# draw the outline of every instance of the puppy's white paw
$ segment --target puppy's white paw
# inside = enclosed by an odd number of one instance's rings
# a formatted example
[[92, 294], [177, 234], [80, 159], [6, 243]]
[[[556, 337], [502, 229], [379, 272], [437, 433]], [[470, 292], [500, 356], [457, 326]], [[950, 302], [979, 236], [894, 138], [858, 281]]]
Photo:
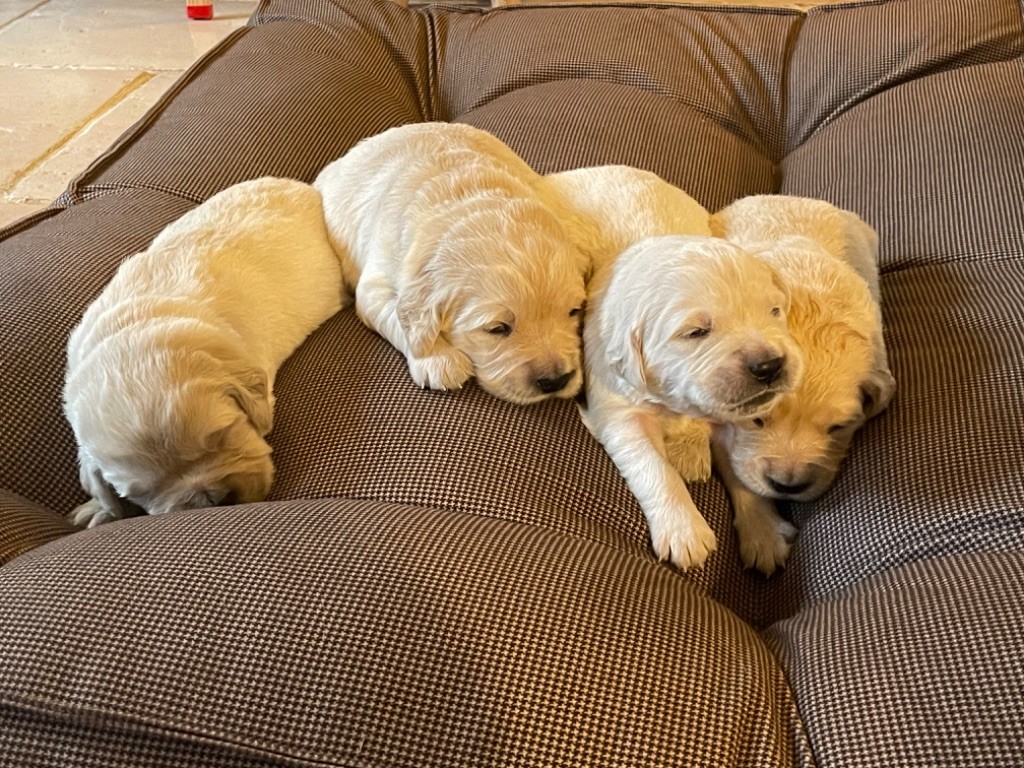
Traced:
[[766, 501], [765, 506], [758, 509], [755, 513], [737, 517], [734, 524], [738, 532], [740, 556], [746, 568], [754, 568], [769, 576], [773, 574], [777, 568], [783, 566], [788, 558], [797, 534], [797, 529], [778, 515], [770, 501]]
[[690, 482], [706, 481], [710, 478], [712, 469], [712, 456], [710, 440], [711, 434], [710, 424], [702, 420], [686, 418], [672, 420], [665, 428], [665, 441], [666, 457], [669, 462], [685, 481]]
[[649, 522], [652, 545], [655, 553], [660, 560], [667, 560], [683, 570], [702, 567], [709, 555], [717, 548], [717, 541], [714, 533], [699, 513], [682, 508], [669, 512], [663, 512]]
[[466, 354], [452, 347], [446, 347], [443, 351], [420, 358], [408, 357], [409, 371], [415, 383], [422, 388], [436, 390], [457, 390], [473, 376], [473, 364]]
[[99, 500], [95, 499], [91, 500], [77, 507], [71, 514], [72, 523], [77, 527], [84, 528], [86, 527], [91, 528], [101, 524], [120, 519], [120, 515], [105, 508]]

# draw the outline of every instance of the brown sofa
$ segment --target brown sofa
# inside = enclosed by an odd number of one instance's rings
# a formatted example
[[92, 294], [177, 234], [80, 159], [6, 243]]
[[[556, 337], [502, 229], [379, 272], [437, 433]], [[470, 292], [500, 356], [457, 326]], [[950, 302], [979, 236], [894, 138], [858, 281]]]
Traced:
[[[51, 208], [0, 232], [0, 760], [2, 766], [411, 766], [911, 766], [1024, 766], [1024, 61], [1024, 21], [1018, 0], [899, 0], [799, 11], [631, 5], [408, 10], [382, 0], [264, 0], [251, 21], [191, 69], [144, 119], [77, 178]], [[714, 209], [746, 194], [780, 192], [823, 198], [856, 211], [880, 231], [886, 335], [900, 391], [891, 409], [861, 431], [835, 486], [822, 499], [787, 510], [802, 531], [786, 571], [767, 581], [741, 569], [724, 490], [716, 479], [694, 487], [695, 498], [719, 536], [720, 548], [701, 571], [681, 573], [653, 559], [642, 512], [568, 401], [517, 408], [470, 387], [453, 394], [417, 391], [399, 354], [343, 310], [288, 359], [279, 377], [273, 446], [278, 475], [267, 503], [134, 518], [77, 533], [62, 517], [81, 501], [72, 435], [59, 406], [66, 336], [123, 258], [143, 248], [164, 225], [230, 183], [267, 174], [309, 179], [360, 138], [401, 123], [424, 120], [465, 121], [497, 133], [542, 172], [615, 161], [652, 169]]]

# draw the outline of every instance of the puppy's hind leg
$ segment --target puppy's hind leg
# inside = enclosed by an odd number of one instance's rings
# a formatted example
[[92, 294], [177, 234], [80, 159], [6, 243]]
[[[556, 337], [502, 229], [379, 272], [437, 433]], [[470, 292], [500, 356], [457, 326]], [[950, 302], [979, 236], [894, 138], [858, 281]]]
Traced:
[[418, 387], [436, 390], [458, 390], [473, 374], [473, 365], [467, 355], [451, 346], [439, 335], [428, 355], [417, 356], [407, 334], [400, 321], [397, 310], [398, 296], [387, 275], [368, 273], [361, 278], [356, 291], [356, 311], [364, 323], [378, 332], [394, 346], [406, 359], [410, 374]]

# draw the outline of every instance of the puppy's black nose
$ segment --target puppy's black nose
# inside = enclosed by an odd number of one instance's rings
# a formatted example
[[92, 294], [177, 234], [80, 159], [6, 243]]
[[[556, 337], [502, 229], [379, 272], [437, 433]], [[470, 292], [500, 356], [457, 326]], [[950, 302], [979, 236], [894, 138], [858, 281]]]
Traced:
[[779, 376], [782, 370], [784, 364], [785, 358], [781, 356], [758, 362], [749, 364], [748, 369], [757, 381], [767, 386], [773, 383]]
[[551, 378], [537, 378], [536, 383], [537, 387], [542, 393], [547, 394], [558, 392], [564, 388], [575, 374], [575, 370], [572, 370], [560, 376]]
[[768, 477], [767, 481], [774, 491], [780, 494], [794, 496], [799, 494], [806, 490], [811, 486], [811, 482], [806, 482], [794, 484], [787, 484], [779, 482], [772, 478]]

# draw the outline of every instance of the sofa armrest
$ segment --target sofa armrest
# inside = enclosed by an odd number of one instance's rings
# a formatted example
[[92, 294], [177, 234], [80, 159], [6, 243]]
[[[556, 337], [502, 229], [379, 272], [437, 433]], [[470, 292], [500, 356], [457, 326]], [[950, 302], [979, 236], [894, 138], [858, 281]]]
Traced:
[[0, 489], [0, 566], [24, 553], [41, 545], [69, 534], [76, 530], [72, 524], [59, 514], [13, 493]]

